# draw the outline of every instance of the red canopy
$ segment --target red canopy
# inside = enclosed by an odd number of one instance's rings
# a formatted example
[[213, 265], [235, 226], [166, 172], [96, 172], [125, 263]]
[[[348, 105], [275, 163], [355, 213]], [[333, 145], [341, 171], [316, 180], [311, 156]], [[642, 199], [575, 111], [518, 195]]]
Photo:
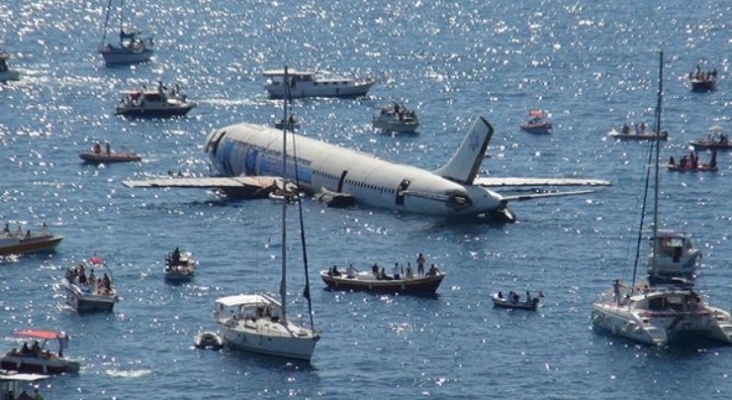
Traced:
[[99, 258], [95, 253], [90, 260], [90, 261], [92, 265], [103, 265], [104, 263], [100, 256]]
[[15, 331], [16, 335], [30, 338], [39, 339], [43, 339], [47, 340], [54, 339], [65, 336], [66, 334], [53, 331], [45, 330], [27, 330]]
[[529, 111], [529, 115], [535, 117], [539, 118], [543, 117], [543, 111], [541, 110], [535, 109]]

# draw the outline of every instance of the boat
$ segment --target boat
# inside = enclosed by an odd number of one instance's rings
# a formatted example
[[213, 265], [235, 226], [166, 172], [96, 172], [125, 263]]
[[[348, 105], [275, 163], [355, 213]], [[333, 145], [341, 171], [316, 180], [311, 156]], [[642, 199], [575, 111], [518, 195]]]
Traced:
[[712, 150], [712, 155], [709, 163], [705, 163], [699, 162], [698, 157], [695, 151], [691, 151], [690, 157], [683, 156], [677, 164], [674, 158], [670, 157], [668, 164], [666, 164], [666, 168], [671, 171], [680, 172], [717, 172], [718, 170], [716, 155], [716, 151]]
[[0, 256], [4, 256], [12, 254], [19, 254], [39, 252], [52, 250], [63, 240], [63, 236], [51, 234], [45, 222], [40, 233], [32, 233], [28, 229], [24, 233], [20, 226], [15, 233], [11, 233], [7, 222], [0, 238]]
[[[732, 342], [732, 318], [728, 312], [720, 308], [710, 306], [693, 288], [693, 279], [683, 281], [683, 284], [673, 283], [674, 277], [681, 280], [683, 276], [670, 273], [661, 277], [656, 273], [660, 265], [667, 265], [664, 259], [667, 250], [674, 252], [672, 243], [667, 247], [658, 249], [664, 244], [666, 233], [658, 228], [659, 168], [660, 160], [660, 138], [656, 138], [651, 147], [650, 160], [655, 148], [655, 171], [653, 223], [653, 248], [649, 265], [649, 284], [642, 285], [642, 289], [636, 289], [635, 278], [638, 263], [636, 258], [633, 275], [633, 281], [626, 296], [621, 297], [621, 290], [624, 286], [619, 279], [613, 280], [613, 298], [609, 301], [601, 301], [594, 304], [591, 313], [591, 320], [594, 327], [640, 343], [658, 346], [670, 345], [682, 339], [704, 337], [727, 343]], [[661, 121], [663, 62], [663, 52], [660, 57], [658, 100], [656, 108], [656, 126], [660, 131]], [[664, 283], [653, 282], [659, 278], [664, 278]], [[689, 253], [689, 259], [694, 260], [696, 256]], [[649, 190], [650, 182], [645, 185], [645, 191]], [[679, 253], [671, 253], [672, 259]], [[640, 220], [643, 227], [643, 213]], [[651, 180], [650, 172], [646, 179]], [[645, 212], [645, 199], [643, 209]]]
[[527, 132], [539, 134], [548, 134], [552, 133], [553, 127], [551, 122], [545, 120], [545, 115], [543, 111], [534, 109], [529, 111], [530, 119], [520, 125], [521, 129]]
[[372, 121], [374, 128], [379, 129], [386, 133], [394, 132], [399, 133], [414, 133], [420, 124], [415, 112], [406, 108], [402, 105], [396, 103], [388, 106], [381, 106], [377, 108], [381, 111], [379, 113], [373, 116]]
[[706, 92], [713, 91], [716, 86], [717, 72], [716, 68], [705, 70], [702, 69], [700, 64], [697, 64], [696, 68], [688, 74], [688, 78], [693, 92]]
[[280, 129], [286, 129], [290, 131], [293, 131], [300, 128], [300, 122], [291, 115], [286, 123], [284, 119], [281, 119], [274, 124], [275, 128]]
[[282, 99], [286, 92], [289, 98], [326, 97], [355, 98], [366, 95], [370, 88], [375, 84], [375, 80], [371, 79], [367, 79], [359, 80], [347, 78], [321, 78], [317, 76], [315, 72], [310, 71], [300, 72], [293, 70], [268, 70], [262, 74], [268, 79], [264, 87], [271, 99]]
[[[310, 361], [316, 345], [320, 338], [320, 332], [314, 329], [312, 306], [310, 297], [305, 234], [301, 208], [299, 208], [300, 237], [302, 244], [305, 278], [305, 288], [303, 297], [308, 301], [309, 326], [295, 322], [287, 313], [287, 229], [286, 218], [288, 206], [284, 199], [282, 203], [281, 270], [281, 278], [279, 300], [267, 294], [243, 294], [223, 297], [216, 300], [214, 312], [215, 320], [219, 328], [225, 346], [244, 351], [288, 358]], [[297, 187], [297, 158], [293, 156], [294, 150], [288, 154], [287, 147], [287, 139], [288, 131], [283, 129], [283, 159], [282, 164], [283, 180], [287, 179], [288, 172], [293, 172]], [[284, 109], [284, 120], [288, 117], [287, 108], [290, 96], [285, 96]], [[285, 66], [283, 79], [288, 80], [288, 71]], [[295, 166], [287, 169], [288, 164]]]
[[38, 381], [50, 378], [49, 375], [8, 372], [0, 371], [0, 399], [7, 400], [22, 400], [20, 399], [28, 400], [43, 399], [37, 387], [33, 388], [33, 395], [28, 394], [26, 390], [32, 390], [28, 386], [34, 385]]
[[[78, 373], [80, 368], [80, 362], [68, 359], [63, 356], [63, 350], [67, 347], [69, 338], [65, 332], [58, 332], [47, 330], [29, 329], [15, 332], [15, 335], [34, 342], [30, 345], [26, 342], [20, 349], [13, 349], [9, 352], [0, 358], [0, 369], [22, 373], [31, 373], [49, 375], [68, 373]], [[50, 351], [45, 348], [49, 340], [57, 340], [59, 351], [55, 352]]]
[[537, 297], [532, 297], [528, 291], [527, 294], [526, 299], [522, 301], [517, 293], [511, 292], [506, 296], [503, 296], [502, 292], [491, 294], [491, 299], [495, 307], [513, 309], [520, 309], [533, 311], [537, 311], [540, 301], [540, 299], [544, 297], [540, 291]]
[[107, 33], [110, 25], [110, 21], [112, 10], [113, 0], [109, 0], [107, 7], [102, 41], [98, 49], [99, 54], [101, 54], [107, 66], [131, 64], [146, 62], [150, 60], [154, 52], [154, 46], [152, 37], [143, 38], [141, 31], [136, 29], [126, 30], [124, 25], [125, 1], [120, 0], [119, 33], [119, 42], [114, 44], [107, 42]]
[[141, 161], [141, 157], [136, 152], [123, 152], [111, 151], [108, 143], [107, 142], [105, 151], [102, 151], [99, 143], [95, 143], [91, 151], [79, 153], [79, 156], [85, 163], [94, 164], [130, 162], [137, 162]]
[[435, 268], [434, 270], [422, 275], [413, 275], [410, 267], [403, 277], [398, 266], [391, 276], [387, 275], [375, 264], [371, 271], [357, 271], [351, 264], [343, 274], [335, 267], [320, 272], [320, 277], [330, 290], [359, 291], [382, 294], [405, 294], [434, 295], [446, 275]]
[[197, 263], [193, 258], [191, 252], [182, 252], [177, 248], [167, 256], [165, 260], [164, 275], [165, 279], [169, 281], [186, 281], [191, 279], [194, 277]]
[[[61, 286], [66, 290], [66, 303], [80, 313], [99, 312], [112, 312], [116, 303], [118, 302], [118, 296], [116, 290], [112, 284], [111, 271], [102, 260], [99, 256], [95, 255], [90, 259], [89, 263], [83, 262], [72, 268], [68, 268], [64, 277], [61, 282]], [[98, 268], [104, 270], [103, 276], [97, 277], [94, 273], [94, 268]], [[89, 270], [89, 276], [85, 275], [87, 270]]]
[[647, 130], [644, 122], [635, 126], [635, 130], [631, 129], [630, 125], [626, 123], [620, 130], [613, 129], [609, 132], [609, 136], [618, 140], [654, 140], [658, 139], [663, 140], [668, 140], [668, 131], [663, 131], [659, 134], [656, 132]]
[[690, 141], [690, 145], [696, 150], [728, 150], [732, 149], [732, 143], [730, 143], [728, 135], [724, 133], [724, 129], [720, 126], [713, 126], [709, 128], [709, 132], [705, 138]]
[[154, 90], [147, 89], [137, 90], [128, 90], [122, 91], [123, 97], [116, 108], [115, 114], [130, 117], [165, 117], [184, 116], [191, 110], [197, 106], [197, 103], [188, 100], [186, 95], [181, 93], [177, 84], [169, 89], [162, 84], [162, 82], [158, 82], [158, 87]]
[[15, 81], [20, 79], [20, 73], [16, 70], [10, 69], [8, 62], [10, 54], [2, 48], [0, 48], [0, 83], [5, 83], [9, 81]]
[[649, 280], [652, 284], [657, 281], [661, 282], [665, 282], [667, 278], [694, 279], [698, 263], [702, 256], [701, 251], [694, 246], [691, 235], [683, 233], [679, 233], [669, 229], [659, 229], [650, 236], [651, 250], [647, 258], [648, 262], [648, 270]]
[[223, 343], [220, 336], [214, 332], [209, 331], [205, 331], [196, 335], [194, 339], [194, 344], [196, 348], [203, 349], [219, 350], [223, 347]]

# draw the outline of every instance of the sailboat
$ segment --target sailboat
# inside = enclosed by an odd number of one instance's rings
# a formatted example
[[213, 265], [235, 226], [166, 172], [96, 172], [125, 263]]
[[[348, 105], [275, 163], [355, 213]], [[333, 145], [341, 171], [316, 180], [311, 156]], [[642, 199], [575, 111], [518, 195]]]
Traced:
[[[653, 234], [652, 239], [653, 247], [649, 268], [649, 286], [645, 284], [641, 290], [635, 288], [635, 283], [639, 250], [637, 250], [632, 283], [626, 296], [621, 298], [621, 284], [618, 279], [613, 282], [613, 300], [595, 303], [592, 308], [591, 317], [593, 326], [641, 343], [660, 346], [665, 346], [679, 339], [688, 337], [695, 339], [700, 336], [727, 343], [732, 342], [732, 318], [728, 312], [720, 308], [710, 306], [701, 295], [693, 290], [693, 282], [686, 280], [677, 283], [669, 279], [662, 284], [653, 282], [654, 273], [657, 269], [660, 256], [661, 232], [658, 227], [659, 166], [660, 162], [660, 137], [657, 137], [650, 149], [648, 160], [650, 165], [655, 151]], [[656, 130], [660, 132], [663, 89], [663, 51], [660, 55], [658, 98], [655, 115]], [[642, 215], [644, 215], [651, 175], [649, 169], [646, 175], [646, 194], [644, 198]], [[641, 218], [638, 246], [640, 246], [644, 218]], [[673, 278], [670, 274], [667, 278]]]
[[[314, 329], [312, 307], [309, 290], [309, 281], [307, 269], [307, 259], [301, 203], [299, 197], [297, 199], [305, 274], [305, 287], [304, 296], [307, 300], [310, 319], [309, 327], [297, 323], [289, 319], [287, 313], [287, 245], [287, 232], [286, 219], [288, 202], [286, 198], [282, 199], [281, 273], [280, 296], [279, 300], [267, 294], [244, 294], [224, 297], [216, 300], [214, 316], [220, 329], [224, 344], [229, 347], [250, 352], [310, 361], [316, 344], [320, 338], [320, 332]], [[298, 184], [298, 167], [295, 147], [290, 157], [287, 151], [287, 128], [283, 127], [283, 149], [282, 177], [284, 181], [291, 173]], [[284, 121], [288, 116], [287, 104], [290, 96], [285, 96]]]
[[125, 0], [121, 0], [120, 5], [120, 14], [119, 43], [113, 44], [107, 42], [107, 34], [110, 22], [113, 0], [109, 0], [106, 15], [103, 31], [103, 37], [100, 45], [98, 51], [103, 57], [106, 64], [108, 65], [131, 64], [145, 62], [149, 61], [153, 54], [153, 42], [152, 37], [143, 38], [140, 30], [134, 29], [125, 32], [124, 23]]

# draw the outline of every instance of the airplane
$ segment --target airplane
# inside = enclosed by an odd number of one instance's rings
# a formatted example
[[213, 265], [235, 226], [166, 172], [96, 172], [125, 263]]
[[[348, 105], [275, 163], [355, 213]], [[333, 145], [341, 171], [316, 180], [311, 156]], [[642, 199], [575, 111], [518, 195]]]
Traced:
[[516, 221], [516, 216], [507, 206], [508, 202], [590, 193], [595, 190], [579, 190], [564, 192], [538, 192], [513, 195], [503, 195], [488, 188], [493, 186], [508, 187], [547, 186], [609, 186], [609, 181], [589, 179], [476, 177], [494, 131], [489, 122], [479, 115], [452, 158], [445, 165], [433, 171], [380, 159], [373, 155], [323, 142], [290, 132], [292, 139], [287, 138], [287, 170], [283, 172], [283, 131], [255, 124], [241, 123], [215, 130], [206, 137], [204, 148], [213, 166], [223, 178], [182, 178], [158, 180], [152, 184], [148, 181], [123, 181], [127, 187], [214, 187], [226, 191], [251, 190], [254, 177], [277, 177], [294, 182], [297, 167], [297, 186], [304, 192], [314, 195], [325, 192], [350, 195], [358, 203], [377, 208], [447, 217], [463, 217], [487, 215], [511, 222]]

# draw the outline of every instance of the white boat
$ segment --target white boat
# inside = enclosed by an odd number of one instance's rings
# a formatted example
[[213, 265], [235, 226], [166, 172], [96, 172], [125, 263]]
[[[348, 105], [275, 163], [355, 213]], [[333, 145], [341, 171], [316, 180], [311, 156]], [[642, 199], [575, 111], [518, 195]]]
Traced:
[[4, 229], [0, 236], [0, 256], [47, 251], [51, 251], [63, 240], [63, 236], [51, 234], [44, 222], [41, 232], [33, 233], [29, 230], [23, 232], [20, 226], [15, 233], [11, 233], [7, 222]]
[[184, 116], [192, 109], [196, 107], [197, 103], [188, 100], [186, 95], [181, 93], [177, 85], [170, 89], [162, 85], [162, 82], [158, 82], [158, 86], [156, 90], [143, 89], [141, 90], [128, 90], [122, 91], [123, 97], [116, 108], [115, 114], [130, 117], [163, 117]]
[[[66, 302], [79, 313], [94, 312], [112, 312], [116, 303], [118, 302], [118, 296], [116, 290], [112, 284], [111, 272], [101, 259], [96, 255], [91, 258], [90, 264], [82, 262], [76, 267], [67, 269], [65, 276], [61, 282], [61, 286], [66, 290]], [[102, 269], [105, 271], [101, 277], [94, 274], [94, 268]], [[88, 269], [90, 275], [85, 274]]]
[[491, 294], [491, 299], [495, 307], [513, 309], [521, 309], [533, 311], [537, 311], [540, 300], [544, 295], [540, 292], [538, 297], [531, 297], [527, 292], [527, 298], [523, 300], [520, 299], [519, 295], [512, 292], [507, 296], [503, 296], [501, 292]]
[[107, 66], [113, 65], [130, 64], [145, 62], [150, 60], [154, 52], [153, 48], [154, 46], [152, 37], [143, 38], [141, 32], [135, 28], [125, 31], [124, 24], [125, 0], [120, 0], [119, 33], [119, 42], [114, 44], [107, 42], [107, 32], [109, 28], [113, 0], [109, 0], [107, 8], [105, 21], [103, 29], [103, 39], [97, 51], [102, 55]]
[[[292, 321], [286, 313], [287, 307], [287, 255], [286, 224], [287, 202], [282, 199], [282, 222], [281, 269], [280, 300], [264, 294], [245, 294], [223, 297], [216, 300], [214, 315], [225, 345], [240, 350], [295, 359], [310, 360], [321, 333], [314, 329], [312, 308], [310, 300], [307, 267], [305, 262], [305, 297], [308, 301], [309, 327]], [[287, 131], [283, 129], [283, 163], [282, 167], [284, 171], [293, 152], [287, 153]], [[300, 230], [304, 236], [302, 216], [300, 213]], [[285, 96], [285, 116], [287, 116], [287, 96]], [[287, 68], [285, 68], [283, 77], [287, 80]], [[303, 240], [303, 251], [305, 251], [305, 245]]]
[[[649, 282], [651, 286], [646, 286], [640, 291], [636, 292], [635, 283], [631, 284], [629, 293], [622, 299], [621, 294], [621, 283], [616, 279], [613, 284], [613, 300], [594, 303], [591, 313], [593, 326], [641, 343], [662, 346], [684, 339], [701, 336], [728, 343], [732, 342], [732, 318], [727, 311], [708, 305], [701, 296], [692, 289], [687, 280], [681, 285], [661, 285], [652, 283], [654, 275], [649, 274]], [[658, 196], [659, 190], [660, 138], [655, 139], [655, 168], [653, 241], [655, 248], [663, 244], [664, 239], [658, 227]], [[658, 101], [656, 109], [656, 126], [660, 131], [661, 120], [663, 52], [660, 59]], [[651, 268], [656, 268], [664, 263], [665, 255], [661, 249], [652, 251]], [[664, 278], [671, 282], [673, 278], [684, 278], [668, 274]], [[690, 253], [689, 260], [694, 260], [696, 256]], [[637, 270], [637, 261], [634, 270]]]
[[20, 76], [19, 72], [10, 68], [8, 62], [10, 54], [0, 47], [0, 83], [5, 83], [9, 81], [14, 81], [19, 80]]
[[268, 79], [263, 88], [269, 93], [269, 97], [275, 99], [282, 99], [287, 92], [290, 98], [320, 97], [350, 97], [354, 98], [366, 95], [370, 88], [375, 84], [375, 80], [371, 79], [358, 80], [347, 78], [321, 78], [316, 76], [315, 72], [298, 72], [294, 70], [269, 70], [262, 73]]
[[286, 129], [290, 131], [293, 131], [300, 128], [300, 122], [291, 115], [286, 123], [283, 118], [275, 123], [274, 125], [276, 129]]
[[[36, 385], [37, 381], [50, 378], [49, 375], [8, 372], [0, 371], [0, 399], [6, 400], [35, 399], [43, 399], [37, 387], [31, 389], [29, 386]], [[33, 395], [28, 394], [27, 390], [33, 390]], [[23, 397], [24, 392], [27, 397]]]
[[[34, 373], [48, 375], [67, 373], [78, 373], [80, 368], [80, 362], [68, 359], [63, 356], [63, 350], [68, 346], [68, 335], [63, 332], [30, 329], [16, 332], [16, 336], [22, 337], [29, 340], [33, 340], [32, 344], [24, 343], [20, 349], [13, 349], [4, 356], [0, 358], [0, 368], [9, 371], [16, 371], [22, 373]], [[55, 340], [58, 342], [59, 352], [53, 352], [46, 349], [46, 345], [49, 340]]]
[[194, 277], [197, 263], [193, 258], [191, 252], [180, 252], [178, 248], [177, 248], [165, 258], [164, 276], [166, 280], [173, 281], [186, 281], [191, 279]]
[[695, 248], [690, 235], [682, 233], [678, 233], [669, 229], [659, 229], [651, 238], [651, 251], [648, 257], [648, 270], [649, 278], [652, 283], [656, 279], [672, 278], [693, 279], [695, 274], [698, 263], [702, 256], [701, 250]]
[[374, 128], [379, 129], [385, 132], [393, 132], [414, 133], [420, 124], [415, 112], [406, 108], [402, 105], [394, 104], [395, 105], [377, 107], [381, 110], [378, 114], [373, 116], [372, 121]]
[[654, 140], [658, 139], [663, 140], [668, 140], [668, 131], [663, 131], [659, 134], [653, 131], [645, 131], [645, 130], [637, 132], [630, 131], [626, 129], [626, 125], [619, 131], [613, 128], [611, 130], [608, 134], [611, 137], [618, 140]]

